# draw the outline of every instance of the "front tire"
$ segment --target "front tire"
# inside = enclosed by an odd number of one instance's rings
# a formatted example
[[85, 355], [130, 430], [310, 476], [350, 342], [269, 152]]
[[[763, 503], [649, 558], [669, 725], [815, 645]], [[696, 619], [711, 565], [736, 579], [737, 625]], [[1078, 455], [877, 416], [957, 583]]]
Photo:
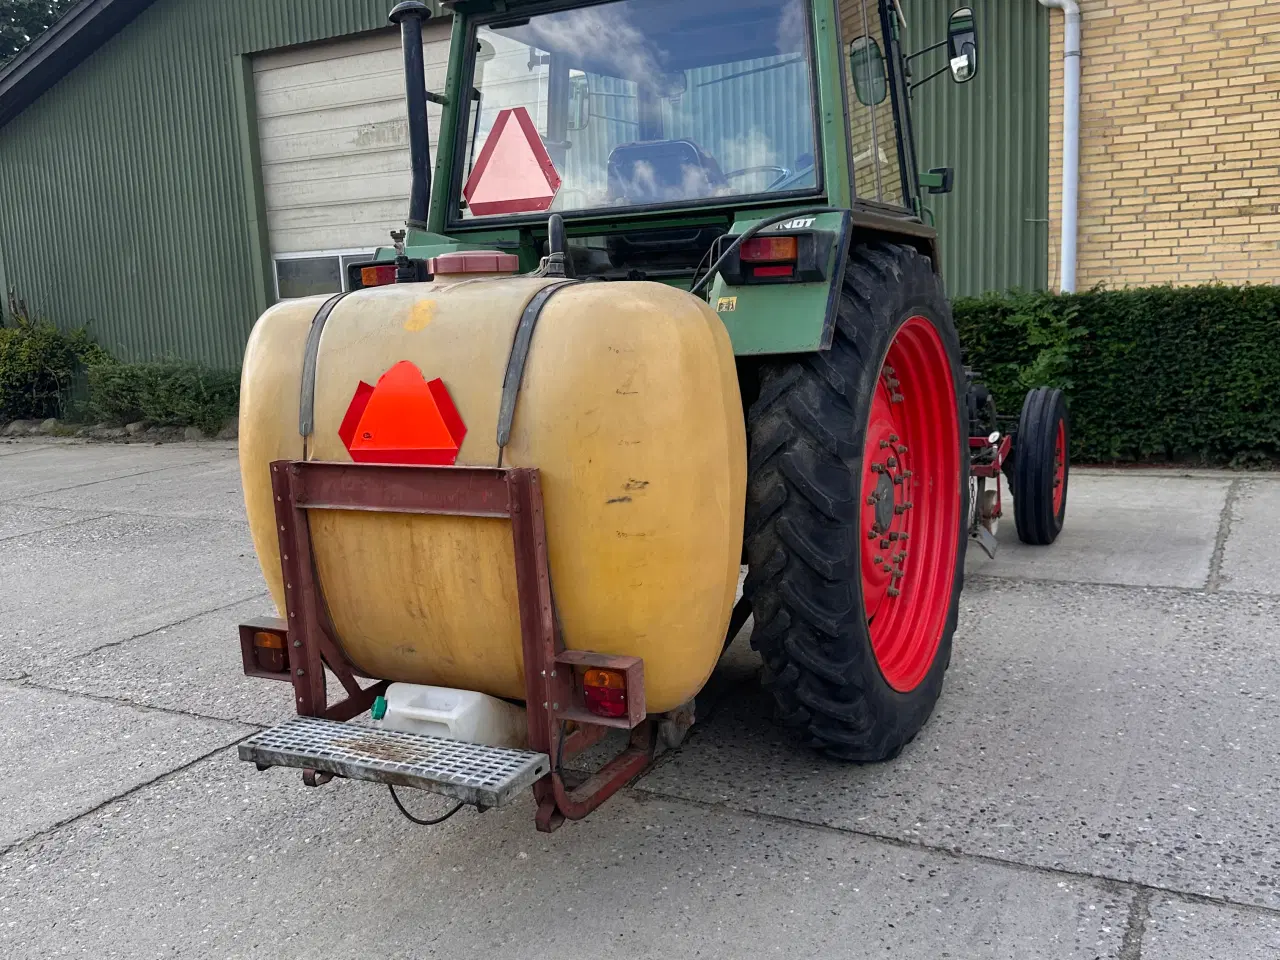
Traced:
[[1021, 414], [1015, 448], [1013, 496], [1017, 531], [1021, 540], [1029, 545], [1050, 545], [1057, 539], [1065, 519], [1069, 473], [1069, 425], [1065, 400], [1061, 390], [1039, 386], [1028, 393]]
[[847, 267], [831, 350], [767, 365], [761, 370], [760, 395], [748, 413], [749, 467], [746, 540], [750, 570], [746, 584], [757, 625], [751, 641], [764, 660], [764, 677], [782, 721], [803, 731], [814, 746], [838, 759], [870, 763], [894, 757], [920, 730], [936, 705], [949, 661], [962, 583], [968, 509], [968, 423], [958, 339], [942, 287], [928, 260], [912, 248], [877, 243], [855, 247]]

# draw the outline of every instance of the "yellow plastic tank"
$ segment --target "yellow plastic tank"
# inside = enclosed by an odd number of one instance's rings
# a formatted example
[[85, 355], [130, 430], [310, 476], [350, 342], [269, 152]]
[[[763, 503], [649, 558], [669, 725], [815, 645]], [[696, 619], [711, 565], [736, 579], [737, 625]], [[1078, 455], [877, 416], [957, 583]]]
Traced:
[[[570, 285], [550, 298], [536, 326], [503, 465], [537, 467], [541, 474], [554, 596], [567, 648], [642, 657], [649, 712], [671, 710], [692, 698], [707, 680], [720, 654], [738, 580], [745, 495], [745, 433], [732, 348], [723, 324], [708, 306], [680, 291], [652, 282], [619, 282]], [[522, 655], [511, 530], [506, 520], [317, 511], [310, 520], [320, 582], [344, 651], [370, 677], [475, 690], [523, 700]], [[315, 429], [305, 452], [307, 459], [350, 461], [338, 431], [360, 380], [373, 385], [393, 364], [409, 359], [430, 379], [442, 378], [467, 428], [457, 463], [492, 466], [498, 463], [496, 432], [501, 390], [515, 328], [528, 301], [550, 281], [528, 276], [381, 287], [354, 292], [334, 308], [320, 340], [315, 391]], [[305, 458], [297, 420], [307, 331], [323, 297], [283, 302], [262, 315], [250, 337], [243, 366], [240, 424], [240, 460], [247, 512], [259, 560], [277, 608], [283, 609], [283, 588], [268, 465], [272, 460]]]

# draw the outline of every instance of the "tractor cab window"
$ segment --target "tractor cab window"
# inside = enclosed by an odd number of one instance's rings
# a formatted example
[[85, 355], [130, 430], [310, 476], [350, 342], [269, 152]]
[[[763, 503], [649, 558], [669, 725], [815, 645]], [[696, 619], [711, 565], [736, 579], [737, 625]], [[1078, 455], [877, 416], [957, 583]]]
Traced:
[[464, 123], [456, 201], [461, 218], [594, 210], [617, 207], [684, 206], [743, 196], [816, 193], [822, 184], [815, 143], [809, 0], [615, 0], [603, 3], [479, 26], [475, 32], [473, 94]]
[[839, 10], [845, 53], [845, 66], [855, 192], [860, 198], [901, 206], [905, 205], [898, 132], [889, 80], [887, 57], [891, 47], [884, 33], [887, 25], [882, 21], [880, 0], [839, 0]]

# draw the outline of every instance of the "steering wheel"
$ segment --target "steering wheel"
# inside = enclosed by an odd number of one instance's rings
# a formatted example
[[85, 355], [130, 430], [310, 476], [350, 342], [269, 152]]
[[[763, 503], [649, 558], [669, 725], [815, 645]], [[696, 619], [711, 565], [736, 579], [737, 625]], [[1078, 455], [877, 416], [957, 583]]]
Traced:
[[741, 169], [724, 174], [725, 179], [728, 180], [757, 173], [768, 172], [774, 172], [778, 174], [777, 178], [766, 186], [766, 190], [771, 189], [791, 176], [790, 169], [777, 165], [760, 165]]

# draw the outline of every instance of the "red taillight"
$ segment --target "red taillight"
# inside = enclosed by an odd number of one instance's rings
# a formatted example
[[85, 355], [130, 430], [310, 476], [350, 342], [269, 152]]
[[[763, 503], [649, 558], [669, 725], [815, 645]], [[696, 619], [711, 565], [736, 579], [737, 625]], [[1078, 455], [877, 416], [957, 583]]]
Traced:
[[273, 632], [258, 630], [253, 635], [254, 658], [258, 667], [262, 670], [269, 673], [279, 673], [288, 670], [284, 636]]
[[794, 276], [795, 269], [793, 265], [760, 266], [752, 269], [752, 276], [759, 278], [789, 278]]
[[361, 276], [361, 286], [368, 287], [391, 284], [396, 282], [396, 268], [394, 264], [363, 267], [360, 272]]
[[[739, 249], [740, 258], [743, 262], [754, 263], [794, 263], [798, 256], [798, 243], [796, 237], [757, 237], [743, 243]], [[757, 270], [756, 275], [766, 275]]]
[[585, 707], [592, 713], [604, 717], [619, 718], [627, 715], [626, 683], [623, 673], [613, 670], [594, 668], [585, 671], [583, 675], [583, 692]]

